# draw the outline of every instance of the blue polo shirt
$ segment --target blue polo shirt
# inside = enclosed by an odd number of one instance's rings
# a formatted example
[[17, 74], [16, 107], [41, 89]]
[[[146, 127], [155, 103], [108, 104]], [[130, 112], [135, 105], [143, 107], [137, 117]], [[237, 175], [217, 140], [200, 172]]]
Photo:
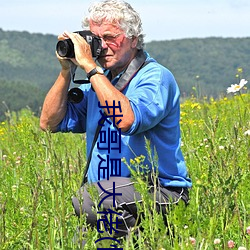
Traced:
[[[118, 159], [125, 158], [128, 165], [131, 159], [143, 155], [145, 156], [144, 165], [151, 169], [152, 164], [146, 148], [146, 139], [149, 143], [151, 148], [152, 158], [157, 159], [157, 169], [160, 181], [163, 186], [184, 187], [191, 187], [191, 181], [187, 175], [187, 170], [181, 150], [181, 142], [179, 121], [180, 117], [180, 108], [179, 99], [180, 93], [176, 82], [171, 72], [148, 55], [146, 61], [151, 61], [147, 65], [137, 72], [128, 85], [122, 92], [129, 100], [134, 113], [135, 120], [130, 129], [124, 133], [120, 133], [108, 118], [100, 132], [99, 137], [94, 147], [88, 173], [88, 182], [97, 182], [98, 180], [107, 179], [107, 171], [101, 170], [106, 167], [109, 167], [109, 175], [113, 175], [118, 174], [112, 172], [118, 163]], [[87, 137], [87, 156], [89, 155], [92, 143], [98, 123], [102, 116], [100, 112], [102, 109], [98, 107], [98, 99], [90, 84], [84, 84], [79, 87], [83, 90], [84, 96], [83, 100], [77, 104], [68, 102], [67, 112], [65, 117], [58, 127], [58, 131], [65, 132], [86, 133]], [[120, 176], [126, 177], [130, 177], [130, 172], [126, 164], [122, 160]], [[118, 75], [111, 83], [115, 85], [121, 75]], [[157, 156], [153, 154], [156, 152]]]

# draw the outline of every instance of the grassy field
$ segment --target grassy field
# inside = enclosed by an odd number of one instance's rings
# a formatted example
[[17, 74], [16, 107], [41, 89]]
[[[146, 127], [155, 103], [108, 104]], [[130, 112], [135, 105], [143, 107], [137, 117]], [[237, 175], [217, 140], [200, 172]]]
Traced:
[[[207, 99], [198, 100], [194, 98], [189, 99], [181, 104], [181, 123], [183, 143], [182, 148], [193, 183], [193, 187], [190, 192], [191, 201], [188, 207], [178, 206], [172, 208], [167, 217], [171, 223], [167, 228], [162, 221], [162, 216], [151, 209], [154, 205], [147, 196], [146, 188], [143, 184], [138, 187], [139, 191], [144, 193], [144, 203], [139, 209], [145, 214], [141, 224], [143, 228], [137, 235], [133, 233], [121, 244], [120, 248], [127, 249], [147, 249], [158, 250], [181, 249], [250, 249], [250, 105], [250, 94], [237, 94], [219, 100]], [[85, 225], [84, 218], [79, 221], [75, 216], [71, 203], [71, 198], [79, 188], [85, 163], [85, 144], [84, 135], [43, 133], [39, 130], [38, 119], [27, 109], [17, 114], [13, 113], [6, 113], [6, 120], [0, 124], [0, 249], [80, 249], [73, 239], [77, 226]], [[87, 244], [85, 249], [96, 249], [95, 240], [100, 238], [95, 228], [87, 231]], [[141, 159], [135, 159], [132, 164], [140, 163]], [[103, 245], [106, 249], [110, 247], [110, 242]]]

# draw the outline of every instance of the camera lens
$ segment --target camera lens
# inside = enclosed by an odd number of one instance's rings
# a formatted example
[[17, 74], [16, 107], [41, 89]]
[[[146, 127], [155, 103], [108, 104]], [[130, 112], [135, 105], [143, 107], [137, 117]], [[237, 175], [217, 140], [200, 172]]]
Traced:
[[64, 57], [73, 58], [74, 56], [74, 46], [71, 40], [69, 39], [65, 39], [67, 40], [58, 41], [56, 48], [56, 50], [59, 56]]
[[68, 95], [68, 100], [73, 103], [80, 103], [82, 100], [84, 96], [83, 91], [81, 89], [77, 88], [73, 88], [69, 90]]

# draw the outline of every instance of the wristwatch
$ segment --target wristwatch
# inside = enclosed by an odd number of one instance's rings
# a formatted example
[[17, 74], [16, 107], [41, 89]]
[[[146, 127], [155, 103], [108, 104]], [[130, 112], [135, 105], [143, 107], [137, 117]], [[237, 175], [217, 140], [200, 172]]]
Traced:
[[90, 81], [90, 79], [93, 75], [98, 74], [104, 75], [104, 72], [102, 68], [98, 66], [95, 67], [97, 68], [92, 69], [88, 74], [87, 72], [87, 77]]

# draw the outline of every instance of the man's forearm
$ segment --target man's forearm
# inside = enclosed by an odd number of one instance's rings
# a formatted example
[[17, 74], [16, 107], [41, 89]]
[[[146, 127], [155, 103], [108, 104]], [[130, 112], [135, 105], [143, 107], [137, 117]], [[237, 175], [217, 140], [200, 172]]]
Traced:
[[61, 122], [65, 115], [67, 107], [67, 97], [70, 81], [70, 75], [69, 71], [64, 71], [62, 70], [59, 75], [57, 79], [45, 98], [44, 102], [40, 119], [40, 126], [42, 130], [50, 130], [53, 132], [55, 132], [58, 125]]

